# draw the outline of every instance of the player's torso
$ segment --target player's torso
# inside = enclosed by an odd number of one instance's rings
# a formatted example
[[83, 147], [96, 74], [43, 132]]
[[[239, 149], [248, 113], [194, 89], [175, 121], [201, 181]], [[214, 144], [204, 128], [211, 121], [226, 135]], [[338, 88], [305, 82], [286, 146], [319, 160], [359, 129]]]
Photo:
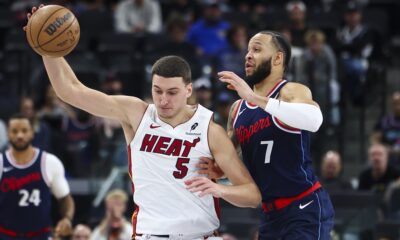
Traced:
[[198, 175], [195, 165], [199, 162], [199, 157], [211, 157], [208, 141], [208, 128], [213, 113], [199, 105], [197, 111], [190, 120], [174, 128], [158, 119], [154, 105], [149, 105], [140, 124], [133, 140], [129, 146], [131, 176], [134, 187], [134, 200], [138, 208], [136, 229], [137, 233], [167, 234], [178, 233], [194, 233], [213, 230], [219, 227], [219, 221], [216, 213], [214, 200], [210, 195], [200, 198], [186, 189], [184, 181]]
[[0, 236], [5, 233], [1, 229], [6, 230], [10, 230], [17, 233], [35, 233], [41, 235], [40, 232], [48, 232], [48, 227], [51, 226], [51, 217], [50, 213], [51, 205], [51, 192], [45, 181], [45, 165], [44, 161], [46, 153], [35, 148], [35, 155], [33, 159], [28, 165], [22, 166], [15, 163], [9, 151], [2, 155], [2, 173], [0, 174]]
[[[252, 105], [242, 99], [239, 104], [233, 124], [236, 136], [240, 143], [244, 162], [260, 189], [264, 201], [268, 201], [279, 198], [294, 196], [304, 191], [312, 186], [315, 181], [315, 177], [312, 171], [311, 161], [309, 151], [309, 133], [285, 125], [276, 118], [257, 106]], [[268, 95], [270, 98], [278, 98], [280, 90], [287, 82], [281, 80]]]

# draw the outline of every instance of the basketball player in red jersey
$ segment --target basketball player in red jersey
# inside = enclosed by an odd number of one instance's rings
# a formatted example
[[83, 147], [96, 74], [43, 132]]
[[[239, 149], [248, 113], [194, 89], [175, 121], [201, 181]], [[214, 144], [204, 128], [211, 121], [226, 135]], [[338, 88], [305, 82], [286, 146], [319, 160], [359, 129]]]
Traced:
[[[77, 78], [64, 58], [42, 57], [51, 83], [60, 99], [74, 106], [97, 116], [118, 120], [122, 125], [128, 147], [129, 163], [129, 171], [134, 189], [135, 212], [132, 218], [134, 238], [139, 239], [213, 239], [213, 233], [219, 226], [218, 205], [214, 198], [222, 198], [238, 207], [257, 207], [261, 200], [260, 193], [250, 175], [238, 157], [234, 147], [223, 128], [212, 121], [212, 112], [200, 105], [194, 106], [187, 105], [187, 99], [192, 95], [191, 71], [187, 62], [178, 56], [169, 56], [159, 59], [152, 67], [152, 95], [154, 104], [149, 104], [138, 98], [127, 96], [110, 96], [84, 86]], [[213, 157], [231, 182], [230, 186], [217, 184], [197, 173], [196, 165], [200, 162], [200, 156]]]

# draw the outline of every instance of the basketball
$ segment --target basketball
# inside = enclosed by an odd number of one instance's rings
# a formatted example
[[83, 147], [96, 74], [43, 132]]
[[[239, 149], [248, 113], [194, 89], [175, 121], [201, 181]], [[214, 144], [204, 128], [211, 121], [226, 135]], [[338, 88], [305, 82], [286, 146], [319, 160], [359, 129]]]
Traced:
[[58, 57], [62, 57], [70, 53], [74, 49], [78, 42], [80, 37], [80, 28], [77, 19], [71, 11], [63, 6], [55, 5], [48, 5], [38, 9], [33, 15], [32, 15], [27, 24], [26, 33], [27, 40], [34, 51], [43, 56]]

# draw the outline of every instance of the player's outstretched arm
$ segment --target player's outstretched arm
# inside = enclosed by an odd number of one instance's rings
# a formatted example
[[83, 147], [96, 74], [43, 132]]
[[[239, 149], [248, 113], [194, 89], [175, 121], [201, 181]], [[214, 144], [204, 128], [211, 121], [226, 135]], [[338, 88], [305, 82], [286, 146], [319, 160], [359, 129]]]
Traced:
[[228, 88], [237, 91], [237, 92], [241, 98], [249, 102], [258, 106], [277, 118], [288, 126], [313, 132], [317, 131], [321, 125], [323, 120], [321, 111], [317, 103], [313, 101], [311, 91], [304, 85], [297, 83], [288, 83], [280, 90], [280, 99], [275, 99], [256, 94], [249, 86], [246, 82], [234, 73], [229, 71], [218, 72], [219, 80], [228, 84]]
[[[79, 81], [71, 68], [64, 58], [52, 58], [43, 56], [44, 64], [51, 83], [57, 94], [62, 100], [76, 107], [86, 111], [94, 115], [118, 120], [122, 123], [131, 123], [133, 119], [128, 119], [128, 116], [141, 118], [142, 114], [145, 110], [147, 104], [138, 98], [123, 96], [109, 96], [101, 92], [89, 88], [85, 86]], [[33, 7], [31, 13], [26, 14], [28, 19], [37, 11], [38, 7]], [[43, 7], [45, 5], [40, 5], [39, 8]], [[26, 31], [26, 25], [23, 29]], [[132, 122], [136, 122], [134, 118]]]
[[218, 165], [222, 170], [233, 185], [229, 186], [215, 183], [204, 177], [196, 177], [187, 181], [188, 189], [193, 192], [200, 192], [200, 196], [207, 194], [211, 194], [215, 197], [220, 197], [234, 205], [240, 207], [252, 207], [254, 208], [258, 206], [261, 200], [261, 196], [258, 188], [251, 177], [249, 173], [238, 156], [232, 143], [228, 137], [224, 129], [216, 123], [211, 122], [209, 130], [209, 142], [212, 153]]
[[130, 122], [127, 115], [130, 113], [134, 114], [132, 110], [133, 108], [139, 117], [145, 110], [147, 104], [138, 98], [125, 96], [110, 96], [98, 91], [88, 88], [79, 81], [71, 68], [64, 58], [59, 58], [43, 57], [44, 64], [51, 83], [57, 95], [64, 101], [76, 107], [84, 110], [94, 115], [114, 119], [126, 123]]

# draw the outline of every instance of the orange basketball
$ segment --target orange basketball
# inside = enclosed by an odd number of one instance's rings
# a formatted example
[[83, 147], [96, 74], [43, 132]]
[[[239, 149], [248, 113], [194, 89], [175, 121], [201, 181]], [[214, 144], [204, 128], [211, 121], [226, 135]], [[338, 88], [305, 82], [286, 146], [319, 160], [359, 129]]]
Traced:
[[71, 11], [63, 6], [55, 5], [47, 5], [37, 10], [31, 17], [28, 22], [26, 30], [26, 36], [31, 47], [39, 54], [43, 56], [60, 57], [64, 56], [71, 52], [74, 49], [78, 42], [80, 37], [80, 28], [77, 19]]

